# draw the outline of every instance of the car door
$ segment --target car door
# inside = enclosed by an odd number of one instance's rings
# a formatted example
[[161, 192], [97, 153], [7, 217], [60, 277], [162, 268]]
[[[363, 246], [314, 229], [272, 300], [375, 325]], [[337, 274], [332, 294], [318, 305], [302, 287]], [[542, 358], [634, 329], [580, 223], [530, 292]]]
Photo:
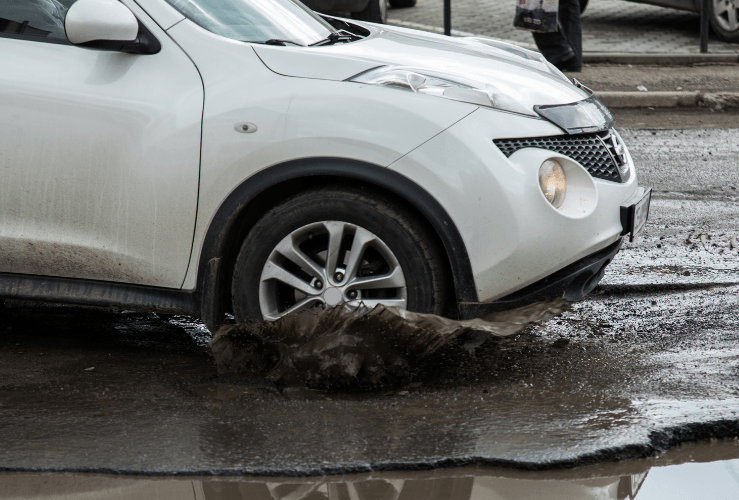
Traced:
[[0, 273], [10, 273], [101, 280], [176, 288], [181, 288], [190, 258], [197, 205], [203, 88], [199, 74], [187, 55], [132, 1], [123, 1], [161, 43], [161, 51], [152, 55], [139, 55], [82, 48], [68, 44], [62, 23], [67, 9], [76, 0], [1, 0], [0, 5]]

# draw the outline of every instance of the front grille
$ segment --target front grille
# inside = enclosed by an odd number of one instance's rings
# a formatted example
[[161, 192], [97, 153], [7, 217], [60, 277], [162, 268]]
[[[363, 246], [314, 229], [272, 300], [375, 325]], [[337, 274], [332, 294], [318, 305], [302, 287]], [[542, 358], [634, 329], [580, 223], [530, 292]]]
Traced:
[[518, 150], [531, 147], [550, 150], [573, 159], [582, 165], [593, 177], [615, 182], [623, 182], [614, 155], [609, 151], [610, 137], [610, 131], [606, 132], [574, 135], [511, 139], [497, 139], [493, 141], [505, 156], [509, 157]]

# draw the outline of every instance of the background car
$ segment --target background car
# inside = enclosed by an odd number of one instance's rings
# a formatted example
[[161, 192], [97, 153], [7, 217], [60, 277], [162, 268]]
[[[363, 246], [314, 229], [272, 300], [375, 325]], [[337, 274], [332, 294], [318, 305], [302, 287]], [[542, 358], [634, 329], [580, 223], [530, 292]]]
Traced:
[[346, 12], [350, 13], [353, 19], [369, 22], [384, 24], [387, 22], [388, 6], [395, 8], [404, 8], [416, 6], [417, 0], [304, 0], [303, 3], [310, 8], [321, 13], [341, 13]]
[[323, 13], [333, 13], [348, 12], [353, 19], [376, 23], [385, 24], [387, 20], [389, 4], [389, 0], [305, 0], [303, 3], [311, 9]]
[[[709, 0], [709, 18], [711, 26], [718, 37], [722, 40], [728, 42], [739, 42], [739, 0]], [[701, 13], [701, 0], [629, 0], [635, 2]], [[580, 0], [581, 13], [585, 10], [589, 0]]]

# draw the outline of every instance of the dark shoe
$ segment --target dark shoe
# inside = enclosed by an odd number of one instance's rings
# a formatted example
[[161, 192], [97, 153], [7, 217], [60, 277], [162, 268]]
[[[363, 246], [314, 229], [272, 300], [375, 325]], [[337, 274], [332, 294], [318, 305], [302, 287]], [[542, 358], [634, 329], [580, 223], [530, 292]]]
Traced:
[[573, 66], [566, 66], [558, 69], [563, 72], [566, 73], [579, 73], [583, 70], [581, 66], [577, 66], [571, 65]]
[[557, 62], [558, 63], [553, 63], [555, 67], [557, 67], [560, 71], [565, 72], [581, 72], [582, 68], [582, 64], [577, 64], [575, 56], [573, 56], [565, 60]]

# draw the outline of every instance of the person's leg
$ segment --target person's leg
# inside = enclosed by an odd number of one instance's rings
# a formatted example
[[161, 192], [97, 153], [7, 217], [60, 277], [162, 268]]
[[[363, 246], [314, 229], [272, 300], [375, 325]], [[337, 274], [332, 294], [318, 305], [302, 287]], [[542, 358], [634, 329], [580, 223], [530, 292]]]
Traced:
[[582, 66], [582, 32], [579, 0], [560, 0], [559, 9], [559, 22], [564, 35], [568, 41], [575, 58], [574, 61], [568, 61], [566, 66], [572, 69], [580, 70]]
[[582, 64], [582, 39], [579, 0], [560, 0], [558, 12], [559, 18], [559, 31], [550, 33], [533, 33], [536, 45], [547, 60], [559, 68], [571, 71], [580, 71]]
[[575, 54], [563, 32], [561, 25], [558, 32], [543, 33], [533, 32], [533, 36], [537, 47], [547, 60], [556, 66], [563, 62], [574, 58]]

